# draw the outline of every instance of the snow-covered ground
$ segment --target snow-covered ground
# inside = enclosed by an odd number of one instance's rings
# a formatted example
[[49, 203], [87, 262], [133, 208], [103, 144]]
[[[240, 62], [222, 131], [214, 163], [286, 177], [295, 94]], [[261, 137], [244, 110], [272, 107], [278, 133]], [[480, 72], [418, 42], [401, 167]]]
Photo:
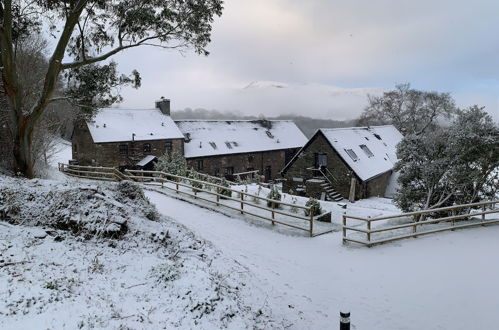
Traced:
[[[242, 217], [238, 212], [215, 212], [212, 205], [193, 205], [172, 194], [147, 189], [144, 193], [162, 216], [153, 221], [146, 219], [151, 213], [150, 203], [140, 198], [140, 203], [118, 197], [115, 183], [98, 183], [55, 175], [56, 181], [26, 181], [0, 178], [0, 195], [14, 191], [24, 196], [32, 208], [39, 204], [40, 210], [21, 212], [15, 225], [0, 220], [0, 329], [71, 329], [75, 328], [134, 329], [180, 328], [185, 329], [251, 328], [282, 329], [338, 329], [340, 309], [352, 312], [352, 329], [497, 329], [499, 325], [499, 264], [497, 260], [499, 226], [482, 227], [405, 240], [371, 248], [342, 244], [338, 224], [342, 214], [375, 217], [399, 212], [389, 199], [375, 198], [347, 204], [346, 210], [336, 203], [323, 202], [322, 207], [333, 214], [333, 232], [314, 238], [306, 237], [259, 220]], [[74, 190], [83, 190], [81, 199], [70, 200], [73, 204], [86, 203], [93, 214], [74, 235], [56, 226], [62, 221], [47, 222], [47, 218], [55, 218], [45, 208], [59, 200], [59, 191], [75, 196]], [[93, 229], [108, 228], [106, 209], [114, 217], [120, 215], [126, 220], [128, 231], [119, 239], [104, 238]], [[14, 197], [4, 198], [2, 204], [19, 203]], [[71, 219], [67, 212], [54, 212], [59, 217]], [[66, 209], [82, 211], [82, 206], [70, 206]], [[64, 162], [71, 155], [67, 153], [58, 158]], [[49, 235], [40, 229], [45, 222]], [[286, 194], [283, 199], [289, 202], [291, 197]], [[248, 186], [249, 193], [258, 187]], [[298, 199], [301, 206], [307, 199]]]
[[[348, 310], [352, 312], [352, 321], [357, 329], [496, 329], [499, 325], [499, 285], [497, 281], [499, 270], [496, 253], [499, 249], [499, 226], [494, 226], [446, 233], [369, 248], [342, 245], [340, 231], [313, 238], [290, 236], [228, 216], [224, 216], [156, 192], [145, 192], [150, 200], [157, 205], [159, 211], [171, 217], [212, 242], [227, 255], [246, 267], [260, 279], [261, 286], [267, 292], [270, 306], [281, 309], [291, 306], [302, 309], [309, 329], [337, 328], [339, 310]], [[373, 207], [383, 207], [382, 203], [371, 202]], [[289, 313], [296, 313], [289, 307]]]

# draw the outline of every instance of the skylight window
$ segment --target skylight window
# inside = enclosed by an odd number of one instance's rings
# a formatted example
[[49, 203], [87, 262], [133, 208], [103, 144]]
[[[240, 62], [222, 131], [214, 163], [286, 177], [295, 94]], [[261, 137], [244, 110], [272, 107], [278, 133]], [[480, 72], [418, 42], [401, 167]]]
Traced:
[[381, 136], [375, 133], [372, 134], [377, 138], [377, 139], [382, 140]]
[[345, 152], [351, 157], [354, 162], [358, 160], [359, 160], [359, 158], [355, 152], [351, 149], [345, 149]]
[[267, 130], [266, 133], [269, 138], [274, 138], [274, 137], [271, 132]]
[[232, 149], [232, 146], [230, 142], [225, 142], [226, 146], [230, 149]]
[[215, 142], [209, 142], [210, 146], [215, 150], [217, 149], [217, 146]]
[[366, 145], [362, 144], [363, 145], [359, 145], [359, 146], [365, 153], [369, 158], [374, 157], [374, 155], [371, 151]]

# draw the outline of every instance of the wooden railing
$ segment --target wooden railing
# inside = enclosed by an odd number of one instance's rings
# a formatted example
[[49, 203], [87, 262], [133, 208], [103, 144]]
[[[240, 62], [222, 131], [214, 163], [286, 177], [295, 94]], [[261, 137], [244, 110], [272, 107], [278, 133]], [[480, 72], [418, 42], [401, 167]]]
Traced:
[[[478, 226], [482, 226], [499, 223], [499, 218], [490, 219], [486, 219], [486, 215], [495, 214], [499, 214], [499, 209], [495, 207], [499, 200], [483, 202], [424, 210], [420, 211], [374, 218], [366, 218], [347, 215], [343, 215], [343, 243], [350, 242], [358, 243], [369, 247], [378, 244], [414, 237], [445, 231]], [[348, 220], [358, 223], [358, 221], [366, 223], [366, 228], [349, 225]], [[405, 220], [406, 223], [392, 225], [386, 221], [395, 219]], [[427, 216], [444, 214], [449, 213], [452, 215], [422, 220]], [[353, 236], [351, 232], [366, 234], [365, 239]], [[376, 235], [382, 233], [381, 237], [373, 237]], [[481, 215], [481, 219], [472, 218]]]
[[[215, 183], [171, 174], [158, 171], [128, 170], [123, 173], [112, 167], [98, 167], [60, 164], [59, 170], [70, 176], [89, 179], [112, 181], [131, 180], [148, 185], [153, 185], [204, 201], [209, 202], [221, 207], [238, 211], [242, 214], [253, 216], [270, 222], [274, 225], [278, 224], [306, 232], [312, 237], [331, 232], [332, 230], [314, 233], [314, 221], [324, 216], [324, 214], [314, 217], [310, 207], [302, 206], [268, 198], [238, 190]], [[278, 207], [284, 207], [296, 209], [296, 213], [286, 211]], [[223, 191], [229, 191], [238, 198], [223, 195]], [[303, 222], [303, 226], [292, 223], [291, 219]], [[299, 210], [310, 215], [302, 216], [298, 214]], [[234, 205], [229, 205], [228, 201], [232, 201]], [[254, 209], [262, 210], [257, 213]], [[273, 206], [268, 207], [267, 203]]]
[[[324, 215], [313, 216], [310, 207], [306, 207], [268, 198], [223, 186], [218, 184], [157, 171], [129, 170], [125, 170], [126, 176], [131, 179], [146, 184], [150, 184], [159, 185], [163, 188], [201, 200], [215, 204], [215, 205], [238, 211], [242, 214], [250, 215], [265, 220], [270, 221], [273, 225], [277, 224], [308, 232], [309, 236], [312, 237], [331, 232], [331, 230], [314, 234], [314, 220]], [[310, 216], [303, 216], [276, 208], [274, 205], [285, 206], [306, 212]], [[300, 220], [304, 222], [307, 226], [300, 226], [286, 222], [286, 218], [290, 218]], [[248, 208], [254, 208], [265, 211], [268, 215], [260, 214], [248, 210]], [[230, 197], [223, 194], [222, 191], [230, 191], [232, 195], [238, 196], [238, 198]], [[223, 202], [224, 200], [237, 202], [237, 207]], [[285, 219], [276, 219], [276, 214], [285, 217]], [[266, 206], [267, 202], [273, 207], [261, 206], [260, 201]], [[197, 187], [192, 184], [193, 182], [203, 186]], [[209, 196], [201, 196], [200, 193], [204, 193]], [[213, 199], [208, 198], [211, 195]]]
[[112, 181], [119, 181], [129, 179], [117, 169], [113, 167], [98, 167], [90, 166], [70, 165], [62, 163], [58, 164], [59, 171], [63, 172], [70, 176], [97, 180]]

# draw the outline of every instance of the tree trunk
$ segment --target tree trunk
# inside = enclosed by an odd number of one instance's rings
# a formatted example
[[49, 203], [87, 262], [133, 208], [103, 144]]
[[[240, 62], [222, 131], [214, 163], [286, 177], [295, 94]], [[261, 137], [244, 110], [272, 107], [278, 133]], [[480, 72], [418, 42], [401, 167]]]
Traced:
[[33, 130], [28, 124], [27, 126], [28, 121], [26, 116], [22, 116], [17, 122], [16, 129], [13, 133], [14, 143], [13, 147], [14, 165], [14, 169], [15, 173], [19, 173], [23, 175], [28, 178], [33, 178], [35, 174], [34, 172], [32, 154], [31, 150], [32, 144], [32, 138]]

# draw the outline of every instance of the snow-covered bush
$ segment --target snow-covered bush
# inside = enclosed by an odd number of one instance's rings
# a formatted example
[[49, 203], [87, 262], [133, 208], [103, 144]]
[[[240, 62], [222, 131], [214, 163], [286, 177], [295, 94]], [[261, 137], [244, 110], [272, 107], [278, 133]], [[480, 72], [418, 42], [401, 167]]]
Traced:
[[258, 185], [258, 188], [256, 193], [254, 197], [253, 195], [252, 201], [256, 204], [260, 204], [260, 198], [257, 198], [260, 196], [262, 189], [261, 185]]
[[[221, 188], [219, 192], [222, 195], [228, 197], [232, 197], [232, 191], [228, 189], [225, 189]], [[219, 185], [229, 188], [230, 188], [230, 185], [226, 179], [223, 179], [221, 183]], [[225, 197], [220, 197], [223, 198]]]
[[130, 181], [121, 181], [117, 186], [117, 190], [118, 194], [116, 198], [119, 202], [125, 203], [128, 201], [133, 201], [140, 209], [146, 218], [153, 221], [157, 221], [159, 218], [159, 214], [157, 211], [155, 205], [151, 204], [145, 195], [141, 186], [134, 182]]
[[[267, 196], [268, 199], [271, 199], [276, 201], [280, 201], [281, 199], [281, 195], [277, 188], [273, 186], [274, 187], [271, 187], [270, 191]], [[281, 203], [271, 201], [267, 201], [267, 206], [270, 207], [275, 208], [279, 208], [280, 204]]]
[[292, 196], [291, 199], [291, 204], [294, 206], [291, 206], [290, 210], [292, 213], [296, 213], [298, 212], [298, 208], [296, 206], [297, 202], [297, 198], [296, 196]]
[[173, 152], [168, 152], [158, 158], [158, 161], [155, 166], [156, 170], [180, 176], [186, 176], [187, 172], [187, 164], [186, 160], [183, 155], [176, 151], [171, 151]]
[[306, 207], [310, 207], [310, 211], [307, 209], [304, 210], [305, 215], [307, 216], [311, 215], [310, 214], [311, 211], [313, 216], [320, 215], [322, 212], [321, 206], [318, 200], [313, 198], [309, 198], [305, 205]]
[[142, 187], [137, 184], [137, 183], [130, 181], [122, 181], [118, 183], [117, 188], [118, 194], [117, 199], [122, 201], [127, 199], [131, 200], [140, 199], [145, 199], [145, 196]]

